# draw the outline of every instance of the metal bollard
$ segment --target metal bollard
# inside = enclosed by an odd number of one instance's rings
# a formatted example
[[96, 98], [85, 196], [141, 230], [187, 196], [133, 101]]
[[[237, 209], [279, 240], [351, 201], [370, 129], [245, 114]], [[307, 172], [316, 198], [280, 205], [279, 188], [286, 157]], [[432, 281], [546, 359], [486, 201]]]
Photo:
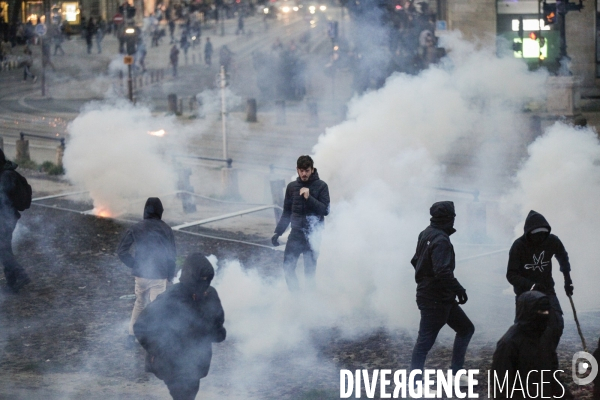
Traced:
[[150, 82], [153, 83], [155, 82], [154, 75], [154, 71], [150, 71]]
[[139, 80], [139, 87], [142, 88], [144, 83], [143, 81], [143, 77], [140, 77]]
[[178, 115], [182, 115], [183, 113], [183, 99], [179, 99]]
[[286, 123], [285, 104], [285, 100], [278, 100], [275, 102], [276, 106], [276, 124], [279, 125], [285, 125]]
[[62, 167], [63, 165], [63, 159], [64, 155], [65, 147], [64, 139], [61, 139], [61, 144], [57, 147], [56, 160], [56, 164], [58, 167]]
[[176, 114], [177, 112], [177, 95], [175, 94], [169, 94], [168, 97], [168, 113], [171, 114]]
[[257, 104], [256, 99], [252, 98], [248, 99], [247, 98], [246, 114], [247, 112], [246, 121], [247, 122], [257, 122]]
[[119, 70], [119, 78], [120, 86], [123, 87], [123, 71], [121, 70]]
[[190, 112], [194, 113], [195, 112], [197, 111], [197, 100], [195, 96], [191, 96], [189, 100], [189, 104]]
[[30, 161], [29, 144], [29, 140], [20, 139], [16, 141], [16, 160], [20, 162], [25, 161]]

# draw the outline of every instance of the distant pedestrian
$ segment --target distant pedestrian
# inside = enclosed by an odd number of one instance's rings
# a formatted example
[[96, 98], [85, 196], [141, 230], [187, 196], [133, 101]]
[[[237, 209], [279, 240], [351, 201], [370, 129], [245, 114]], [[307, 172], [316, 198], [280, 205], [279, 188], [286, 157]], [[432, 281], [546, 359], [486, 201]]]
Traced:
[[168, 23], [170, 39], [170, 44], [174, 44], [175, 43], [175, 39], [174, 35], [176, 26], [175, 21], [171, 19]]
[[185, 26], [183, 27], [182, 28], [182, 32], [180, 42], [180, 46], [184, 53], [185, 61], [186, 66], [188, 62], [188, 50], [190, 46], [189, 40], [188, 39], [189, 35], [189, 31]]
[[6, 160], [4, 153], [0, 148], [0, 261], [3, 266], [8, 289], [16, 293], [31, 281], [24, 269], [17, 261], [12, 250], [12, 236], [18, 220], [21, 216], [20, 212], [28, 208], [31, 203], [31, 188], [24, 177], [16, 172], [17, 164], [10, 161]]
[[52, 67], [53, 71], [57, 71], [54, 65], [51, 60], [51, 45], [49, 37], [48, 39], [42, 39], [41, 48], [41, 52], [42, 68], [46, 68], [48, 65]]
[[220, 65], [224, 67], [226, 73], [229, 73], [230, 71], [232, 60], [232, 56], [233, 54], [227, 45], [223, 45], [220, 50], [219, 55], [219, 59]]
[[179, 57], [179, 49], [178, 49], [176, 44], [174, 44], [171, 49], [170, 54], [170, 62], [173, 68], [173, 77], [177, 77], [177, 69]]
[[198, 392], [201, 379], [207, 376], [212, 358], [212, 343], [225, 341], [227, 331], [224, 327], [224, 312], [217, 291], [210, 285], [215, 273], [211, 264], [205, 256], [199, 253], [194, 253], [187, 257], [182, 268], [180, 283], [174, 285], [152, 303], [142, 312], [134, 326], [135, 336], [146, 351], [146, 371], [154, 373], [156, 377], [164, 381], [171, 395], [174, 400], [194, 400]]
[[[121, 261], [132, 270], [132, 274], [135, 278], [135, 292], [136, 298], [129, 325], [129, 343], [135, 342], [133, 327], [142, 310], [160, 294], [165, 291], [167, 282], [172, 280], [175, 274], [176, 258], [176, 250], [173, 232], [169, 226], [161, 220], [163, 212], [163, 207], [159, 198], [148, 198], [144, 208], [143, 220], [129, 228], [123, 237], [117, 249], [117, 253]], [[133, 246], [134, 255], [130, 254]]]
[[60, 26], [56, 25], [53, 33], [52, 38], [54, 45], [54, 55], [56, 55], [59, 50], [63, 56], [65, 53], [62, 47], [62, 44], [64, 40], [64, 35], [62, 29], [62, 25]]
[[204, 49], [204, 56], [206, 65], [211, 66], [212, 61], [213, 47], [213, 46], [210, 40], [210, 37], [207, 37], [206, 42]]
[[23, 80], [26, 81], [28, 76], [32, 77], [32, 80], [34, 84], [37, 80], [37, 76], [34, 75], [30, 70], [33, 64], [33, 54], [31, 50], [27, 44], [24, 49], [24, 55], [25, 53], [24, 59], [22, 63], [24, 70], [24, 76]]
[[244, 25], [244, 21], [242, 13], [239, 14], [237, 26], [236, 35], [243, 34], [245, 34]]
[[90, 54], [93, 46], [93, 37], [95, 36], [97, 28], [93, 18], [90, 17], [89, 22], [88, 22], [85, 36], [87, 47], [87, 53]]
[[102, 42], [105, 34], [106, 28], [106, 23], [100, 16], [97, 24], [96, 39], [98, 54], [102, 54]]
[[136, 56], [136, 63], [138, 66], [138, 68], [141, 68], [142, 72], [146, 72], [145, 62], [145, 58], [147, 54], [147, 51], [145, 43], [142, 37], [140, 36], [137, 47]]

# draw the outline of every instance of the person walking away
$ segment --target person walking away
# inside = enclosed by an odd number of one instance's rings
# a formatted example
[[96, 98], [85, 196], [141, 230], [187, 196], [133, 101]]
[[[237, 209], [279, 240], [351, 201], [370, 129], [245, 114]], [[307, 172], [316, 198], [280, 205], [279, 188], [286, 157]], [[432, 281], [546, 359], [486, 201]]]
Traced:
[[134, 326], [134, 332], [139, 342], [146, 351], [146, 371], [154, 373], [156, 377], [164, 381], [171, 395], [174, 400], [194, 400], [198, 392], [201, 379], [207, 376], [212, 358], [212, 343], [225, 341], [227, 331], [224, 327], [224, 312], [217, 292], [210, 284], [214, 276], [214, 269], [206, 257], [199, 253], [194, 253], [186, 258], [182, 269], [180, 282], [174, 285], [161, 295], [142, 312]]
[[299, 255], [303, 255], [306, 284], [310, 289], [315, 287], [316, 262], [318, 257], [317, 247], [319, 243], [319, 236], [324, 226], [324, 217], [330, 213], [330, 196], [327, 184], [320, 179], [311, 156], [303, 155], [297, 159], [297, 168], [298, 178], [288, 184], [285, 193], [283, 211], [271, 240], [274, 247], [279, 245], [278, 239], [286, 230], [291, 223], [291, 231], [285, 248], [283, 265], [285, 277], [289, 290], [293, 292], [299, 290], [299, 284], [295, 271]]
[[552, 274], [552, 256], [557, 259], [564, 278], [564, 288], [567, 296], [572, 296], [574, 289], [570, 273], [571, 269], [568, 254], [561, 240], [555, 235], [551, 233], [551, 227], [543, 215], [535, 211], [531, 210], [526, 218], [524, 226], [524, 234], [515, 240], [510, 250], [506, 278], [513, 287], [516, 297], [528, 291], [538, 291], [547, 295], [551, 306], [547, 328], [542, 339], [552, 351], [552, 366], [554, 371], [559, 369], [558, 357], [556, 351], [562, 335], [564, 326], [563, 313], [554, 288], [555, 284]]
[[206, 42], [204, 49], [204, 57], [206, 65], [210, 67], [212, 62], [213, 46], [211, 40], [210, 42], [210, 37], [207, 37]]
[[175, 39], [174, 35], [176, 26], [175, 22], [173, 19], [169, 19], [168, 25], [170, 37], [170, 44], [174, 44], [175, 43]]
[[54, 65], [51, 60], [51, 42], [50, 44], [51, 39], [49, 38], [45, 38], [47, 39], [42, 39], [41, 47], [42, 63], [42, 67], [45, 68], [49, 65], [50, 66], [51, 66], [53, 71], [57, 71]]
[[28, 76], [32, 77], [32, 81], [34, 84], [37, 80], [37, 76], [34, 75], [30, 70], [33, 64], [33, 54], [28, 44], [26, 44], [24, 50], [25, 57], [24, 58], [23, 62], [22, 62], [24, 70], [24, 76], [23, 80], [26, 81]]
[[[125, 265], [132, 269], [132, 274], [135, 278], [135, 291], [136, 299], [130, 321], [128, 343], [132, 344], [135, 340], [133, 327], [142, 310], [160, 294], [165, 291], [167, 282], [172, 280], [175, 275], [176, 255], [174, 236], [171, 228], [161, 220], [164, 209], [160, 199], [152, 197], [147, 199], [144, 209], [143, 220], [128, 229], [119, 244], [117, 251], [118, 256]], [[134, 255], [130, 254], [133, 248]]]
[[[430, 209], [430, 225], [419, 234], [416, 251], [411, 261], [415, 271], [415, 280], [417, 284], [416, 300], [421, 316], [417, 341], [414, 347], [411, 360], [411, 371], [418, 370], [423, 371], [427, 355], [434, 344], [439, 332], [446, 324], [456, 332], [452, 355], [451, 367], [453, 374], [463, 368], [466, 351], [475, 329], [472, 323], [460, 306], [466, 303], [468, 299], [465, 289], [454, 276], [455, 264], [455, 253], [449, 236], [456, 232], [454, 228], [455, 214], [454, 204], [450, 201], [441, 201], [433, 204]], [[466, 379], [461, 380], [460, 386], [467, 385]]]
[[177, 70], [179, 54], [179, 49], [178, 49], [176, 44], [173, 44], [173, 45], [170, 52], [170, 62], [173, 68], [173, 77], [177, 77]]
[[102, 17], [99, 17], [96, 34], [96, 41], [98, 54], [102, 54], [102, 43], [106, 30], [106, 24]]
[[180, 42], [180, 46], [184, 53], [185, 63], [187, 66], [188, 62], [188, 50], [190, 46], [188, 38], [189, 36], [189, 31], [184, 25], [182, 28], [182, 32]]
[[147, 54], [147, 51], [145, 43], [142, 37], [140, 36], [139, 40], [138, 38], [138, 43], [136, 55], [137, 63], [143, 72], [146, 72], [145, 62], [145, 58]]
[[237, 25], [236, 35], [243, 34], [245, 34], [244, 25], [244, 21], [242, 13], [240, 11], [240, 14], [238, 18]]
[[219, 57], [219, 59], [220, 65], [224, 67], [226, 73], [229, 73], [230, 71], [232, 59], [232, 54], [233, 54], [230, 50], [227, 45], [223, 45], [220, 50]]
[[[542, 344], [541, 338], [548, 325], [549, 314], [551, 306], [548, 297], [539, 291], [526, 291], [517, 298], [516, 305], [516, 319], [514, 323], [498, 342], [492, 360], [491, 374], [495, 374], [498, 382], [503, 382], [506, 376], [508, 384], [502, 389], [498, 387], [494, 388], [492, 396], [496, 399], [511, 399], [511, 389], [515, 384], [519, 385], [517, 374], [526, 385], [527, 392], [535, 399], [543, 389], [545, 399], [552, 391], [549, 386], [537, 388], [545, 381], [548, 386], [553, 378], [543, 380], [540, 371], [551, 369], [551, 350]], [[517, 395], [522, 393], [518, 390]]]
[[2, 149], [0, 149], [0, 263], [2, 263], [7, 284], [7, 288], [12, 292], [17, 293], [26, 285], [30, 283], [30, 278], [24, 269], [17, 261], [12, 250], [12, 237], [17, 223], [21, 216], [20, 212], [30, 207], [32, 195], [31, 188], [24, 177], [17, 172], [17, 164], [7, 160]]
[[92, 17], [91, 16], [88, 22], [86, 31], [85, 36], [87, 47], [87, 53], [90, 54], [92, 49], [93, 43], [93, 38], [96, 33], [97, 28]]
[[60, 49], [61, 55], [62, 55], [66, 54], [65, 53], [62, 47], [62, 44], [64, 40], [63, 27], [65, 25], [56, 25], [54, 31], [53, 37], [54, 49], [54, 55], [57, 55], [57, 53]]

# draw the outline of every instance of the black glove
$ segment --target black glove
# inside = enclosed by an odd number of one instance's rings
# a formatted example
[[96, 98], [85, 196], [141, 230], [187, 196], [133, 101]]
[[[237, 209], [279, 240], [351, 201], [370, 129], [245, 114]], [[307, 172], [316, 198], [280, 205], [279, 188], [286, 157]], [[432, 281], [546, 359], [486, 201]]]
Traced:
[[544, 293], [545, 293], [547, 289], [546, 286], [540, 283], [535, 283], [530, 290], [538, 291]]
[[465, 304], [468, 300], [468, 297], [466, 293], [466, 290], [462, 289], [464, 290], [460, 291], [457, 295], [458, 299], [458, 304], [461, 305]]
[[573, 295], [574, 289], [572, 280], [569, 272], [565, 272], [564, 274], [565, 282], [564, 288], [566, 293], [569, 297]]
[[279, 246], [278, 238], [281, 236], [278, 234], [274, 234], [272, 238], [271, 239], [272, 245], [276, 247]]

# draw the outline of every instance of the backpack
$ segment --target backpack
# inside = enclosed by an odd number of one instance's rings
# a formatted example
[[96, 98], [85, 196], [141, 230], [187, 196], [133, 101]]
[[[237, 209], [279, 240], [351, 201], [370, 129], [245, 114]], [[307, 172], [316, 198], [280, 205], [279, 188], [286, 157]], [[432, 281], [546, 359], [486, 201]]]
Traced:
[[12, 202], [14, 207], [19, 211], [23, 211], [30, 208], [32, 199], [32, 188], [28, 183], [25, 177], [15, 171], [14, 172], [16, 177], [14, 190], [10, 199]]

